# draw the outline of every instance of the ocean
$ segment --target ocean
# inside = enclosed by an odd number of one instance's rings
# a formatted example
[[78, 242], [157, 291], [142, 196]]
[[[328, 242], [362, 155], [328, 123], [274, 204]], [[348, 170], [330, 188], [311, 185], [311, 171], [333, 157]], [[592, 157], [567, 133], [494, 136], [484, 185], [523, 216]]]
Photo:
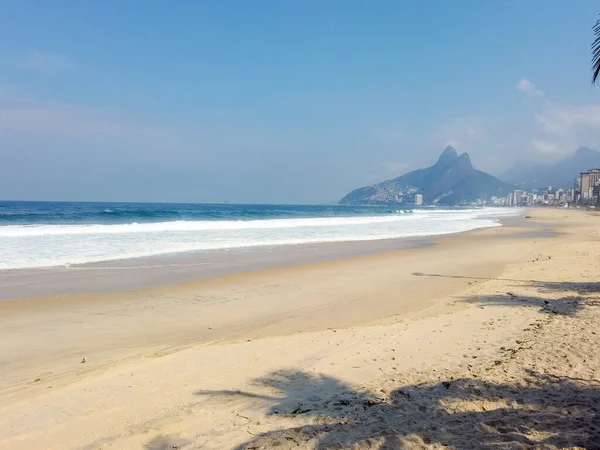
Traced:
[[500, 226], [499, 218], [518, 214], [518, 210], [493, 208], [471, 209], [398, 209], [386, 207], [241, 205], [215, 204], [86, 203], [64, 202], [0, 202], [0, 269], [53, 267], [186, 252], [205, 252], [216, 250], [263, 246], [278, 246], [328, 242], [360, 241], [438, 235], [463, 232], [479, 228]]

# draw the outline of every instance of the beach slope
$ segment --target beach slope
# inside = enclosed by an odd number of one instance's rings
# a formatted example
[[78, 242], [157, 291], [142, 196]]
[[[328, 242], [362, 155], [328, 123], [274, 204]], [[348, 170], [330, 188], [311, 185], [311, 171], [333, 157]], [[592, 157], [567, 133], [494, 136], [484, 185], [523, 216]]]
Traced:
[[69, 448], [138, 449], [199, 448], [600, 448], [600, 353], [600, 282], [600, 217], [576, 210], [528, 210], [529, 219], [507, 226], [440, 238], [435, 246], [221, 277], [176, 286], [124, 293], [79, 295], [0, 302], [0, 449]]

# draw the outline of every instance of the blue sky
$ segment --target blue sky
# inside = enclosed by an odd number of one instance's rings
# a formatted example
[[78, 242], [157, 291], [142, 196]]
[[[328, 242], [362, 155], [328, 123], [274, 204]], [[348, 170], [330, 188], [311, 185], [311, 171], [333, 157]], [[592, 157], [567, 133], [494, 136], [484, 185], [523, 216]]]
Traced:
[[62, 1], [1, 2], [0, 14], [0, 199], [317, 203], [336, 200], [350, 190], [432, 163], [447, 143], [470, 153], [475, 166], [498, 175], [519, 160], [553, 161], [583, 145], [600, 149], [600, 89], [590, 86], [590, 46], [600, 7], [593, 1], [337, 1], [106, 1], [98, 2]]

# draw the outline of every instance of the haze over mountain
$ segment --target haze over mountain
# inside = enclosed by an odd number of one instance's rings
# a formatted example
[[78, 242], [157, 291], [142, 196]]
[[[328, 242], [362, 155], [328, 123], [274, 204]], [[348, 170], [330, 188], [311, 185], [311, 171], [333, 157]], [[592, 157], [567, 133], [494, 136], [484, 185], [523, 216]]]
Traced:
[[442, 153], [436, 163], [430, 167], [413, 171], [396, 178], [354, 190], [345, 196], [339, 203], [343, 205], [379, 205], [410, 204], [414, 203], [416, 194], [422, 194], [424, 204], [452, 205], [469, 203], [479, 200], [486, 200], [493, 196], [506, 196], [514, 187], [484, 172], [474, 169], [468, 154], [464, 153], [459, 156], [453, 146], [448, 146]]
[[554, 163], [546, 164], [538, 163], [518, 164], [501, 176], [501, 178], [523, 189], [528, 190], [551, 186], [558, 188], [572, 188], [574, 184], [574, 179], [579, 177], [580, 173], [594, 167], [600, 167], [600, 151], [595, 150], [585, 147], [581, 147], [573, 154], [565, 158]]

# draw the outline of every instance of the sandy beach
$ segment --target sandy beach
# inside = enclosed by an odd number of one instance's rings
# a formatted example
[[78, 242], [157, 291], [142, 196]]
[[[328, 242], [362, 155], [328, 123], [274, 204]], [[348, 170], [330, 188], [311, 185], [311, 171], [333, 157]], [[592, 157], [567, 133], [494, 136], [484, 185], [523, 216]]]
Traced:
[[217, 275], [173, 285], [122, 292], [94, 292], [0, 301], [0, 449], [96, 449], [355, 448], [359, 449], [490, 448], [600, 448], [600, 258], [600, 215], [577, 210], [527, 209], [527, 218], [506, 221], [505, 226], [430, 239], [431, 245], [384, 249], [379, 243], [376, 252], [358, 251], [351, 258], [299, 261], [289, 266], [267, 266], [245, 272]]

